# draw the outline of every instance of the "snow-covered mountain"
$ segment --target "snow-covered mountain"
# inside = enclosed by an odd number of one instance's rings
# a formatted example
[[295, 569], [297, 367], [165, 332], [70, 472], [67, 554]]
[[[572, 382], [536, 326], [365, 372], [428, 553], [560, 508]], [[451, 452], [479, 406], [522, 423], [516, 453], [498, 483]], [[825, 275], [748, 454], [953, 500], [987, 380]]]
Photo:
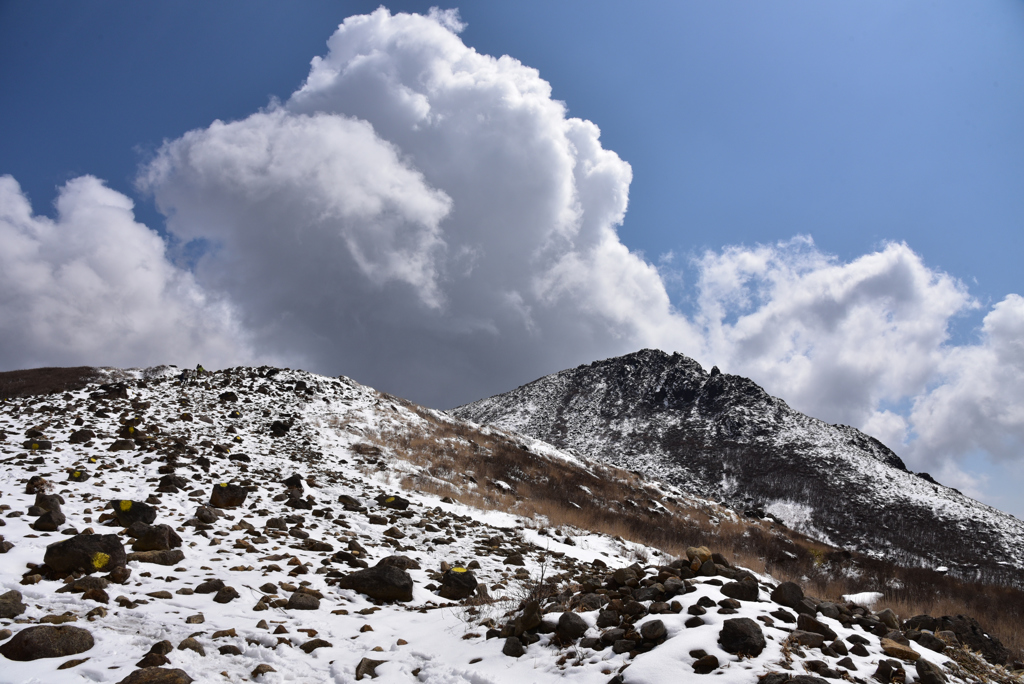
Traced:
[[[468, 424], [341, 378], [270, 368], [238, 368], [179, 379], [177, 368], [139, 370], [83, 369], [19, 375], [20, 390], [0, 406], [0, 683], [70, 683], [169, 684], [241, 682], [419, 682], [441, 684], [544, 682], [658, 684], [710, 673], [723, 683], [824, 684], [822, 677], [864, 682], [873, 674], [882, 681], [973, 682], [979, 672], [991, 681], [1019, 684], [1022, 676], [991, 664], [1006, 662], [1011, 654], [972, 620], [961, 616], [900, 620], [890, 612], [869, 609], [878, 592], [829, 602], [804, 595], [800, 588], [736, 566], [707, 533], [708, 544], [671, 552], [585, 527], [602, 513], [616, 530], [679, 532], [699, 516], [740, 527], [744, 520], [716, 504], [563, 451], [526, 436]], [[750, 533], [784, 535], [763, 521], [749, 523]]]
[[829, 424], [795, 411], [748, 379], [703, 368], [692, 359], [655, 350], [645, 350], [555, 373], [503, 394], [459, 407], [449, 412], [454, 416], [527, 434], [567, 450], [660, 478], [693, 493], [716, 498], [757, 516], [773, 515], [788, 525], [828, 543], [913, 565], [951, 568], [955, 574], [1020, 585], [1024, 582], [1024, 523], [1010, 515], [976, 501], [921, 474], [909, 473], [901, 459], [882, 443], [849, 426]]

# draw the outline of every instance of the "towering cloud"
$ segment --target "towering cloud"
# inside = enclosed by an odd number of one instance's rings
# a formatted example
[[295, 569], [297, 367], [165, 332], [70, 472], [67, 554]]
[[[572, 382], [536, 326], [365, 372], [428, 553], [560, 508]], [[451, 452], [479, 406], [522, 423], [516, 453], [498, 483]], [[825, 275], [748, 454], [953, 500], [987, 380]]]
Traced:
[[569, 117], [538, 72], [509, 57], [493, 58], [468, 49], [452, 29], [459, 27], [453, 14], [393, 15], [383, 8], [370, 15], [348, 18], [329, 41], [328, 55], [315, 59], [305, 84], [286, 102], [237, 122], [215, 124], [168, 143], [141, 177], [142, 186], [154, 194], [174, 236], [211, 242], [195, 273], [205, 287], [231, 298], [265, 350], [302, 356], [316, 370], [348, 373], [365, 381], [435, 405], [476, 398], [544, 372], [598, 356], [627, 351], [655, 337], [687, 348], [697, 341], [685, 320], [674, 315], [656, 269], [621, 245], [615, 230], [625, 214], [631, 172], [627, 163], [601, 146], [596, 125]]

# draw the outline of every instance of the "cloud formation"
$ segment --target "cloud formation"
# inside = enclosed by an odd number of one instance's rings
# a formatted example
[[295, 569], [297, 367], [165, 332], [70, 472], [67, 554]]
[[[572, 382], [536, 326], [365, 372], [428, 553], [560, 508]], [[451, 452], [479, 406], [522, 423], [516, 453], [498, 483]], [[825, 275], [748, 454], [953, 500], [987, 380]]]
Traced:
[[236, 326], [232, 307], [205, 294], [190, 275], [167, 262], [164, 242], [156, 233], [134, 220], [132, 200], [88, 176], [74, 179], [61, 188], [56, 204], [57, 220], [33, 215], [29, 202], [12, 176], [0, 176], [0, 307], [0, 347], [6, 368], [88, 365], [142, 366], [163, 363], [223, 363], [252, 355]]
[[981, 451], [1006, 460], [1018, 456], [1024, 436], [1024, 299], [1012, 294], [988, 311], [976, 343], [952, 346], [948, 328], [955, 318], [980, 307], [960, 281], [930, 268], [906, 244], [891, 244], [847, 263], [823, 253], [805, 236], [774, 245], [733, 246], [700, 255], [684, 266], [697, 276], [687, 316], [674, 309], [666, 289], [678, 256], [652, 264], [623, 245], [616, 231], [626, 214], [631, 168], [601, 144], [598, 126], [570, 116], [538, 72], [509, 57], [484, 56], [462, 43], [457, 13], [396, 14], [380, 9], [370, 15], [348, 18], [328, 41], [328, 54], [314, 59], [306, 82], [289, 98], [239, 121], [217, 122], [167, 142], [139, 175], [139, 188], [155, 197], [174, 244], [195, 242], [203, 248], [193, 270], [176, 267], [159, 235], [134, 221], [131, 200], [90, 177], [75, 179], [60, 191], [57, 220], [34, 216], [14, 179], [0, 177], [0, 346], [6, 368], [60, 364], [241, 363], [260, 358], [353, 378], [423, 403], [443, 408], [499, 392], [558, 369], [651, 346], [679, 352], [752, 378], [809, 415], [861, 427], [896, 449], [916, 470], [928, 469], [968, 486], [978, 485], [957, 469], [958, 458]]
[[330, 39], [328, 55], [314, 59], [307, 81], [290, 99], [240, 121], [210, 125], [166, 144], [142, 175], [141, 186], [154, 195], [171, 233], [185, 241], [201, 238], [213, 244], [195, 268], [200, 283], [235, 303], [245, 324], [268, 350], [296, 355], [317, 371], [349, 374], [375, 385], [435, 405], [471, 400], [595, 356], [631, 351], [640, 339], [689, 337], [689, 323], [674, 315], [656, 269], [623, 246], [615, 232], [626, 211], [631, 168], [614, 153], [601, 147], [597, 125], [569, 117], [538, 72], [511, 58], [483, 56], [462, 43], [456, 14], [392, 15], [383, 8], [370, 15], [348, 18]]

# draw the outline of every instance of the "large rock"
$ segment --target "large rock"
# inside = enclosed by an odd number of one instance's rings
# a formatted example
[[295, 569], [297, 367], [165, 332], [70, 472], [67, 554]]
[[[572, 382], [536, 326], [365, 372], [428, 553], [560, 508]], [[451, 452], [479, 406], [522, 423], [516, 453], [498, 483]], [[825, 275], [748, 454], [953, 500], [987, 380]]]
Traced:
[[17, 633], [7, 642], [0, 647], [0, 653], [10, 660], [19, 661], [29, 661], [41, 658], [54, 658], [81, 653], [93, 648], [94, 640], [89, 630], [69, 625], [37, 625], [25, 629]]
[[584, 635], [588, 628], [586, 621], [578, 614], [567, 610], [560, 615], [555, 631], [557, 637], [564, 643], [573, 642], [580, 638]]
[[133, 551], [162, 551], [180, 547], [182, 543], [181, 537], [169, 525], [162, 524], [158, 525], [149, 525], [142, 529], [136, 528], [139, 533], [132, 546]]
[[882, 651], [891, 657], [909, 661], [916, 661], [920, 658], [920, 654], [909, 647], [887, 638], [881, 638], [880, 643]]
[[937, 665], [923, 658], [919, 658], [916, 662], [916, 666], [919, 682], [922, 684], [946, 684], [947, 680], [941, 668]]
[[737, 582], [731, 582], [727, 583], [722, 587], [721, 592], [728, 597], [743, 601], [757, 601], [759, 597], [759, 586], [756, 580], [748, 579]]
[[765, 646], [766, 642], [761, 629], [755, 621], [748, 618], [733, 618], [725, 621], [719, 635], [719, 642], [724, 650], [730, 653], [754, 656], [759, 655]]
[[181, 549], [172, 549], [170, 550], [134, 552], [127, 555], [127, 560], [160, 565], [169, 566], [175, 565], [185, 559], [185, 556]]
[[241, 506], [246, 498], [248, 492], [246, 488], [237, 484], [223, 483], [214, 486], [211, 494], [210, 505], [215, 508], [231, 508]]
[[412, 601], [413, 580], [408, 573], [396, 567], [379, 565], [374, 567], [354, 572], [339, 579], [337, 586], [344, 589], [351, 589], [375, 599], [385, 601]]
[[156, 667], [147, 667], [142, 669], [136, 670], [120, 681], [118, 684], [191, 684], [194, 680], [186, 673], [180, 669], [175, 669]]
[[22, 594], [16, 590], [12, 590], [0, 595], [0, 619], [12, 619], [24, 613], [27, 607], [22, 600]]
[[320, 606], [320, 601], [316, 596], [302, 591], [295, 591], [289, 598], [286, 606], [288, 609], [299, 610], [317, 610]]
[[472, 595], [478, 584], [478, 582], [472, 573], [466, 569], [461, 567], [453, 567], [445, 572], [442, 577], [439, 595], [444, 598], [455, 600], [459, 600], [467, 598]]
[[130, 500], [112, 500], [109, 504], [114, 513], [119, 524], [124, 527], [129, 527], [136, 522], [142, 522], [146, 524], [152, 524], [156, 518], [156, 509], [152, 506], [143, 502], [139, 502]]
[[103, 535], [93, 534], [81, 534], [48, 546], [44, 555], [44, 563], [56, 572], [62, 574], [79, 571], [89, 574], [95, 572], [110, 572], [115, 568], [124, 566], [127, 561], [126, 552], [119, 536], [112, 534]]
[[983, 630], [976, 619], [962, 615], [939, 617], [936, 631], [953, 631], [960, 643], [979, 653], [989, 662], [995, 664], [1004, 664], [1008, 662], [1011, 655], [1009, 650], [1005, 648], [999, 640]]
[[836, 639], [837, 635], [833, 630], [823, 623], [816, 619], [806, 614], [799, 614], [797, 622], [798, 629], [809, 632], [820, 634], [827, 639], [831, 641]]
[[95, 434], [90, 429], [80, 429], [71, 433], [68, 441], [72, 444], [78, 444], [85, 443], [95, 438]]
[[795, 610], [805, 596], [800, 586], [792, 582], [783, 582], [774, 589], [771, 594], [771, 600], [781, 605]]

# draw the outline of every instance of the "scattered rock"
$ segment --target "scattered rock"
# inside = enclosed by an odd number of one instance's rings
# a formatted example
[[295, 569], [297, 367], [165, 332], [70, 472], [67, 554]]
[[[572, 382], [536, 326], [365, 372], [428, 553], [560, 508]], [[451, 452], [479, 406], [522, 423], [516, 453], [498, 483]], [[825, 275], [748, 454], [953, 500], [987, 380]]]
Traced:
[[0, 647], [0, 653], [10, 660], [19, 661], [29, 661], [41, 658], [61, 657], [81, 653], [94, 647], [93, 637], [88, 630], [70, 625], [38, 625], [23, 629]]
[[704, 655], [696, 660], [693, 664], [693, 669], [696, 674], [708, 674], [719, 667], [719, 661], [717, 657], [713, 655]]
[[210, 506], [216, 508], [232, 508], [240, 506], [243, 504], [248, 493], [247, 489], [241, 485], [228, 483], [221, 483], [213, 487], [210, 500]]
[[803, 590], [796, 584], [792, 582], [783, 582], [773, 590], [770, 597], [773, 602], [795, 610], [804, 597]]
[[764, 648], [766, 643], [762, 630], [755, 621], [748, 618], [734, 618], [725, 620], [719, 635], [719, 642], [724, 650], [730, 653], [754, 656], [759, 655]]
[[375, 599], [385, 601], [412, 601], [413, 580], [406, 572], [396, 567], [379, 565], [374, 567], [354, 572], [338, 579], [337, 587], [345, 589], [351, 589]]
[[157, 667], [149, 667], [136, 670], [120, 681], [118, 684], [189, 684], [194, 681], [187, 673], [180, 669], [173, 669]]
[[439, 593], [441, 597], [453, 600], [461, 600], [467, 598], [473, 594], [478, 584], [478, 582], [473, 574], [465, 568], [459, 567], [452, 567], [443, 574], [441, 581], [441, 587]]
[[16, 590], [12, 590], [0, 595], [0, 619], [12, 619], [24, 613], [27, 607], [22, 601], [22, 594]]
[[916, 661], [921, 657], [920, 654], [909, 647], [887, 638], [880, 639], [882, 651], [892, 657], [910, 661]]
[[296, 610], [317, 610], [320, 606], [320, 601], [315, 595], [300, 591], [296, 591], [289, 597], [286, 608]]
[[134, 522], [141, 522], [147, 524], [152, 524], [156, 518], [156, 509], [148, 504], [143, 502], [138, 502], [130, 500], [112, 500], [109, 504], [119, 524], [126, 528], [130, 527]]
[[502, 651], [504, 655], [515, 658], [518, 658], [525, 654], [525, 649], [520, 639], [514, 636], [506, 638]]
[[388, 661], [375, 660], [367, 658], [363, 658], [357, 665], [355, 671], [355, 678], [357, 681], [362, 680], [363, 676], [368, 676], [372, 678], [376, 678], [376, 667]]
[[79, 571], [86, 573], [101, 572], [108, 572], [117, 567], [124, 566], [127, 561], [125, 550], [119, 536], [114, 534], [103, 535], [91, 534], [81, 534], [48, 546], [44, 555], [44, 563], [57, 573], [64, 574]]
[[319, 648], [329, 647], [333, 647], [333, 644], [323, 639], [316, 638], [302, 644], [300, 647], [301, 650], [308, 654]]
[[919, 658], [916, 662], [916, 670], [921, 684], [946, 684], [947, 680], [941, 668], [937, 665], [923, 658]]
[[166, 566], [173, 566], [184, 560], [185, 556], [181, 549], [170, 549], [172, 550], [134, 552], [127, 555], [127, 560]]
[[579, 614], [569, 611], [562, 613], [559, 618], [555, 632], [557, 637], [564, 643], [574, 642], [585, 634], [588, 628], [587, 624]]
[[273, 667], [265, 663], [261, 663], [255, 667], [251, 673], [251, 677], [255, 679], [264, 674], [265, 674], [277, 671]]

